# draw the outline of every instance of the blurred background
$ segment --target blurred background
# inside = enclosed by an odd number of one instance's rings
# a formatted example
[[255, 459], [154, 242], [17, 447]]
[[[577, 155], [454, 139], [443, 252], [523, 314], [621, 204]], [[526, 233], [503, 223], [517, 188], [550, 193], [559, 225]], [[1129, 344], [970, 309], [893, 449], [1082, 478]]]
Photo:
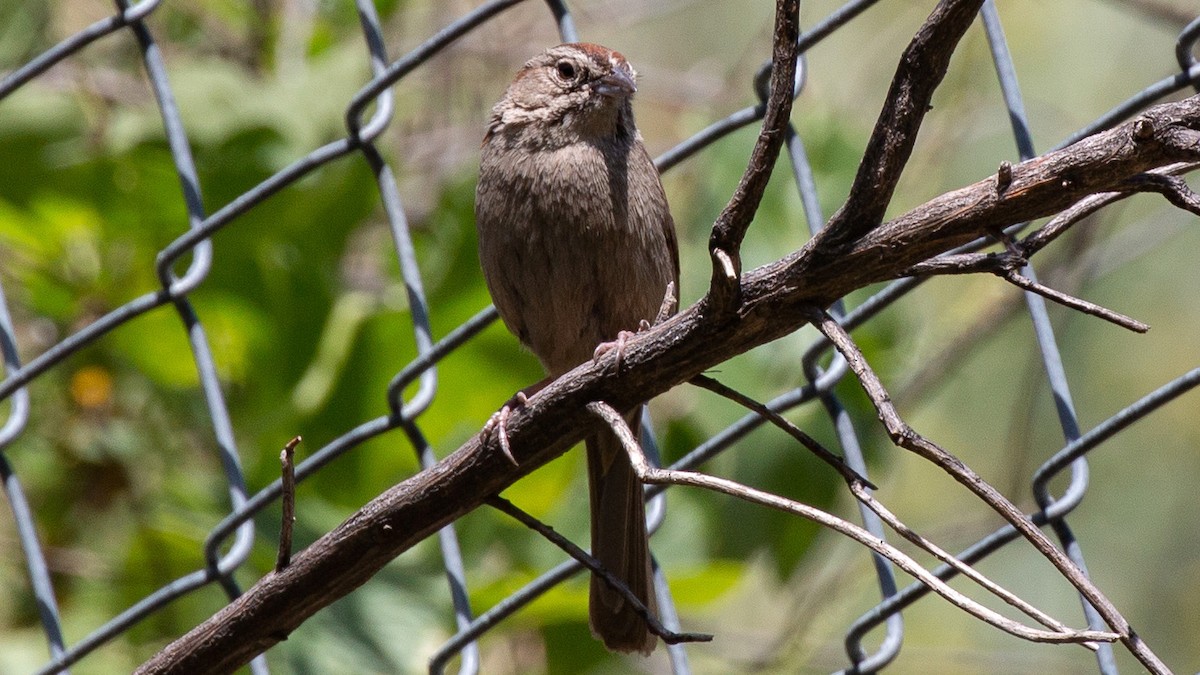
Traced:
[[[415, 354], [407, 301], [371, 171], [351, 154], [272, 197], [215, 235], [213, 270], [191, 298], [208, 332], [252, 492], [276, 479], [282, 443], [303, 434], [299, 459], [365, 420], [387, 413], [386, 384]], [[229, 504], [186, 336], [172, 310], [162, 307], [110, 333], [33, 382], [31, 424], [6, 452], [33, 506], [70, 644], [172, 579], [203, 567], [201, 544]], [[186, 229], [187, 214], [133, 36], [122, 32], [99, 41], [0, 102], [0, 275], [24, 362], [128, 300], [157, 288], [154, 255]], [[165, 2], [147, 21], [164, 53], [210, 213], [317, 146], [343, 136], [345, 105], [370, 76], [353, 3], [298, 0]], [[695, 672], [827, 672], [844, 667], [843, 632], [879, 598], [867, 552], [806, 522], [702, 492], [672, 489], [667, 522], [652, 541], [688, 630], [712, 632], [714, 641], [687, 648]], [[1029, 475], [1064, 444], [1020, 293], [993, 277], [936, 278], [854, 333], [908, 420], [1030, 511]], [[1082, 224], [1034, 260], [1043, 281], [1152, 324], [1140, 336], [1056, 306], [1050, 309], [1084, 431], [1200, 361], [1198, 223], [1153, 195], [1129, 199]], [[488, 111], [523, 60], [560, 40], [546, 5], [530, 0], [485, 24], [394, 86], [398, 111], [379, 145], [393, 166], [413, 232], [437, 339], [490, 303], [477, 262], [472, 211], [479, 142]], [[1200, 669], [1199, 424], [1193, 392], [1091, 453], [1092, 487], [1071, 521], [1096, 581], [1157, 653], [1180, 672]], [[641, 74], [635, 110], [651, 154], [660, 154], [716, 120], [755, 102], [752, 77], [770, 52], [773, 2], [614, 0], [570, 3], [581, 38], [621, 50]], [[1145, 87], [1177, 71], [1174, 39], [1197, 10], [1191, 0], [1005, 0], [998, 3], [1040, 153]], [[320, 613], [267, 654], [273, 673], [416, 673], [455, 629], [438, 551], [431, 540], [403, 555], [367, 585]], [[791, 116], [812, 160], [826, 218], [842, 203], [901, 51], [935, 3], [931, 0], [884, 0], [808, 52], [808, 82]], [[989, 175], [1017, 154], [983, 33], [976, 24], [956, 52], [889, 215]], [[931, 597], [905, 613], [906, 637], [891, 673], [1094, 673], [1096, 661], [1081, 647], [1032, 645], [986, 626]], [[582, 575], [534, 602], [481, 640], [485, 673], [664, 672], [663, 649], [647, 661], [609, 656], [588, 634]], [[939, 471], [889, 445], [858, 387], [848, 380], [837, 391], [852, 409], [882, 501], [914, 528], [955, 552], [994, 530], [1001, 520]], [[514, 391], [543, 377], [537, 362], [497, 323], [439, 365], [439, 391], [420, 426], [440, 457], [467, 440]], [[701, 296], [708, 281], [707, 232], [740, 177], [757, 132], [753, 125], [729, 136], [663, 176], [681, 238], [684, 306]], [[354, 449], [298, 487], [297, 549], [417, 469], [410, 443], [396, 431]], [[498, 513], [482, 509], [458, 521], [473, 608], [481, 612], [564, 558], [556, 548]], [[773, 429], [761, 429], [703, 468], [855, 519], [856, 508], [834, 474]], [[49, 658], [10, 512], [0, 508], [0, 673], [31, 673]], [[8, 71], [113, 10], [111, 4], [81, 0], [0, 4], [0, 71]], [[227, 603], [212, 586], [177, 600], [73, 667], [75, 673], [125, 673]], [[508, 489], [505, 496], [578, 542], [587, 542], [583, 453], [571, 452]], [[665, 459], [674, 460], [742, 415], [742, 410], [699, 390], [681, 386], [651, 406]], [[1076, 595], [1030, 547], [1017, 543], [980, 564], [981, 571], [1071, 625], [1083, 625]], [[784, 157], [744, 246], [746, 269], [780, 258], [806, 241], [806, 222]], [[716, 377], [763, 401], [804, 382], [798, 358], [814, 335], [806, 330], [723, 364]], [[378, 1], [393, 60], [477, 5], [461, 1]], [[274, 565], [278, 507], [259, 517], [259, 542], [238, 580], [247, 587]], [[828, 418], [812, 405], [788, 414], [808, 432], [836, 448]], [[802, 27], [809, 28], [843, 3], [803, 1]], [[1138, 666], [1118, 648], [1118, 664], [1131, 673]]]

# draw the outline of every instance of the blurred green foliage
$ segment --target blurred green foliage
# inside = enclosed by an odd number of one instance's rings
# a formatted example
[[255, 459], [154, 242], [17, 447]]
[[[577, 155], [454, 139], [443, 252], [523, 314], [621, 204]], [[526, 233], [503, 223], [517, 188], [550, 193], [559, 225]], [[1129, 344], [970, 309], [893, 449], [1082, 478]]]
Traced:
[[[238, 218], [215, 235], [213, 269], [191, 297], [214, 353], [251, 490], [274, 480], [281, 444], [302, 433], [301, 457], [386, 410], [385, 386], [415, 353], [407, 301], [372, 174], [360, 157], [351, 156], [324, 166]], [[6, 453], [26, 487], [54, 576], [69, 642], [78, 639], [164, 584], [202, 566], [201, 542], [229, 504], [207, 412], [182, 323], [169, 305], [132, 320], [34, 381], [31, 425]], [[181, 192], [132, 38], [122, 34], [101, 40], [0, 103], [0, 272], [25, 361], [157, 285], [154, 256], [187, 228]], [[315, 2], [292, 14], [273, 2], [208, 1], [164, 4], [149, 21], [162, 44], [210, 213], [343, 131], [343, 110], [368, 73], [352, 3]], [[694, 649], [697, 672], [830, 670], [842, 664], [835, 650], [845, 623], [874, 603], [867, 555], [831, 542], [807, 522], [711, 495], [672, 490], [669, 520], [653, 541], [689, 630], [714, 630], [717, 641]], [[380, 145], [394, 166], [414, 235], [436, 339], [489, 303], [477, 264], [472, 210], [477, 143], [487, 109], [521, 60], [555, 38], [545, 7], [526, 2], [396, 86], [397, 116]], [[1036, 371], [1028, 337], [1001, 315], [974, 339], [963, 361], [938, 362], [960, 325], [972, 325], [1000, 292], [993, 281], [938, 282], [854, 334], [885, 380], [905, 385], [921, 367], [946, 368], [943, 379], [961, 378], [912, 402], [915, 416], [952, 450], [995, 451], [967, 457], [1001, 479], [1029, 474], [1007, 465], [1013, 445], [1037, 447], [1036, 461], [1058, 448], [1052, 416], [1030, 403], [1020, 376]], [[705, 1], [629, 17], [628, 33], [599, 19], [608, 9], [580, 3], [580, 31], [629, 54], [644, 76], [638, 117], [652, 150], [660, 150], [753, 100], [747, 83], [767, 51], [771, 7]], [[275, 673], [417, 672], [454, 627], [436, 545], [426, 541], [356, 592], [320, 613], [268, 654]], [[897, 55], [930, 3], [902, 2], [876, 12], [810, 54], [811, 81], [794, 117], [815, 170], [826, 216], [840, 205]], [[1005, 114], [998, 106], [981, 34], [966, 40], [897, 199], [898, 210], [985, 175], [1012, 153]], [[459, 446], [515, 391], [542, 377], [539, 366], [496, 324], [438, 365], [438, 397], [419, 425], [440, 456]], [[549, 592], [484, 639], [484, 672], [611, 672], [634, 664], [608, 655], [588, 636], [583, 578]], [[394, 432], [356, 448], [298, 487], [297, 545], [306, 545], [417, 468], [412, 448]], [[681, 233], [684, 304], [701, 296], [708, 280], [707, 229], [741, 176], [756, 131], [746, 128], [664, 177]], [[550, 544], [493, 512], [482, 511], [458, 522], [474, 609], [481, 612], [563, 558]], [[846, 515], [853, 511], [832, 473], [773, 430], [761, 429], [704, 469]], [[10, 518], [0, 517], [0, 672], [27, 672], [45, 662], [45, 647]], [[76, 673], [125, 672], [224, 605], [224, 595], [212, 587], [174, 602], [80, 663]], [[0, 69], [11, 68], [110, 10], [76, 0], [0, 5]], [[576, 541], [586, 541], [587, 518], [580, 453], [571, 452], [513, 486], [505, 495]], [[704, 392], [681, 388], [653, 404], [665, 457], [675, 460], [743, 413]], [[783, 159], [744, 248], [747, 267], [773, 261], [802, 244], [807, 229]], [[732, 360], [714, 375], [762, 400], [798, 384], [806, 332]], [[393, 56], [416, 44], [470, 5], [378, 1]], [[1053, 70], [1029, 68], [1038, 133], [1057, 139], [1110, 105], [1117, 95], [1079, 102], [1037, 85]], [[917, 479], [889, 461], [881, 483], [918, 523], [947, 528], [945, 512], [974, 505], [925, 499], [938, 477]], [[272, 567], [279, 514], [274, 508], [258, 519], [259, 542], [239, 580], [247, 586]], [[860, 391], [849, 381], [837, 390], [862, 428], [872, 458], [887, 446]], [[1085, 412], [1093, 421], [1173, 372], [1149, 370], [1127, 390], [1090, 403]], [[1107, 76], [1131, 93], [1148, 82], [1153, 63], [1127, 62]], [[930, 623], [909, 620], [917, 647], [942, 644], [947, 615], [934, 613]], [[836, 447], [827, 421], [810, 407], [789, 415], [821, 441]], [[1041, 45], [1047, 28], [1013, 12], [1019, 46]], [[1073, 353], [1089, 354], [1092, 324], [1063, 322]], [[995, 525], [982, 514], [950, 538], [965, 543]], [[1194, 322], [1195, 306], [1161, 299], [1163, 315]], [[960, 639], [985, 651], [999, 638], [982, 628]], [[1169, 33], [1138, 23], [1140, 41], [1170, 43]], [[839, 3], [805, 3], [806, 25]], [[1086, 656], [1058, 654], [1047, 663], [1086, 665]], [[1194, 546], [1175, 554], [1200, 568]], [[992, 360], [970, 355], [977, 343]]]

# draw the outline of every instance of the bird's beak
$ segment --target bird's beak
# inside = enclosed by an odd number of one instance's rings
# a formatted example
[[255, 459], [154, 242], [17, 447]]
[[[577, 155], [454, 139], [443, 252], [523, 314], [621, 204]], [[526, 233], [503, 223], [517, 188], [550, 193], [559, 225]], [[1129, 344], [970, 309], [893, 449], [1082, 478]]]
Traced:
[[594, 87], [594, 91], [604, 96], [614, 97], [631, 95], [636, 92], [637, 88], [633, 78], [626, 69], [618, 67], [609, 74], [599, 79]]

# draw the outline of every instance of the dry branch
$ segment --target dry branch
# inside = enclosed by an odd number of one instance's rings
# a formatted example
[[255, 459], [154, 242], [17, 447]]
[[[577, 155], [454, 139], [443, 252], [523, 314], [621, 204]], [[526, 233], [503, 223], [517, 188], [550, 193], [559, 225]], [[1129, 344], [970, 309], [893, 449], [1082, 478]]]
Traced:
[[719, 310], [731, 309], [737, 302], [741, 272], [740, 246], [761, 201], [784, 140], [795, 94], [793, 89], [798, 62], [797, 41], [799, 37], [799, 0], [778, 0], [769, 93], [761, 132], [751, 153], [747, 167], [729, 202], [715, 221], [710, 235], [709, 248], [713, 266], [710, 289], [714, 307]]
[[881, 221], [913, 149], [924, 116], [930, 109], [933, 92], [942, 80], [959, 41], [977, 16], [983, 0], [940, 2], [900, 58], [899, 64], [845, 204], [831, 219], [820, 236], [827, 241], [853, 241], [876, 226]]
[[661, 623], [658, 617], [650, 611], [625, 583], [602, 566], [600, 562], [568, 539], [540, 521], [521, 510], [507, 500], [497, 495], [486, 501], [489, 505], [523, 524], [554, 544], [594, 574], [599, 576], [607, 584], [633, 606], [634, 610], [646, 623], [651, 632], [668, 644], [676, 644], [692, 642], [707, 642], [712, 640], [712, 634], [696, 633], [678, 633], [669, 629]]
[[846, 360], [875, 407], [879, 418], [894, 443], [898, 446], [911, 451], [939, 467], [996, 511], [1030, 542], [1081, 594], [1119, 635], [1121, 640], [1149, 672], [1160, 674], [1172, 672], [1140, 640], [1126, 620], [1085, 574], [1060, 550], [1013, 504], [960, 460], [919, 434], [905, 423], [892, 403], [890, 396], [848, 334], [826, 313], [812, 309], [810, 319], [833, 344]]
[[1012, 225], [1053, 215], [1098, 192], [1131, 192], [1130, 178], [1177, 162], [1194, 161], [1200, 156], [1200, 97], [1193, 97], [1148, 109], [1135, 120], [1082, 140], [1071, 146], [1012, 165], [1010, 184], [1001, 192], [996, 175], [940, 196], [852, 240], [845, 242], [821, 232], [798, 252], [746, 275], [745, 286], [777, 282], [775, 275], [783, 274], [788, 288], [800, 283], [818, 284], [796, 291], [827, 302], [845, 294], [847, 285], [856, 288], [897, 277], [901, 271], [979, 237]]
[[[1159, 142], [1133, 142], [1132, 122], [1067, 148], [1014, 166], [1014, 182], [1003, 198], [996, 197], [993, 177], [938, 198], [876, 229], [836, 257], [814, 242], [786, 259], [745, 274], [738, 313], [714, 313], [704, 300], [627, 343], [621, 375], [601, 365], [585, 364], [547, 386], [511, 417], [507, 427], [516, 467], [493, 445], [483, 445], [477, 436], [438, 464], [387, 491], [333, 531], [296, 555], [283, 573], [267, 575], [248, 592], [145, 664], [141, 672], [188, 672], [198, 662], [230, 668], [275, 644], [319, 609], [355, 589], [396, 556], [580, 441], [593, 424], [584, 405], [601, 399], [626, 410], [738, 354], [786, 335], [803, 325], [805, 308], [824, 304], [869, 283], [895, 277], [914, 264], [985, 234], [988, 230], [1057, 213], [1092, 192], [1116, 192], [1123, 180], [1161, 165], [1196, 158], [1200, 150]], [[1200, 96], [1153, 108], [1142, 115], [1164, 131], [1200, 128]]]
[[[690, 382], [726, 397], [751, 409], [788, 434], [842, 474], [855, 498], [877, 514], [882, 521], [907, 540], [933, 555], [985, 589], [1044, 625], [1060, 633], [1069, 632], [1069, 628], [980, 574], [907, 526], [870, 494], [876, 488], [789, 421], [766, 406], [705, 376], [698, 376]], [[637, 445], [626, 441], [627, 450], [632, 453], [632, 462], [644, 482], [657, 482], [663, 484], [679, 484], [678, 477], [684, 475], [702, 476], [693, 472], [652, 470]], [[761, 503], [757, 496], [765, 493], [743, 486], [744, 490], [734, 488], [735, 483], [705, 476], [702, 482], [704, 487], [731, 494], [755, 503]], [[623, 440], [633, 437], [627, 426], [623, 431], [624, 419], [602, 403], [593, 403], [588, 405], [593, 413], [602, 416]], [[841, 520], [825, 512], [829, 520], [816, 521], [852, 538], [858, 538], [843, 528]], [[804, 516], [813, 509], [774, 495], [779, 500], [792, 504], [784, 511]], [[940, 586], [929, 587], [959, 607], [956, 597], [947, 597]], [[893, 551], [872, 548], [894, 562]], [[719, 481], [720, 486], [716, 486], [711, 480]], [[1008, 626], [997, 626], [1007, 631]]]
[[285, 445], [280, 455], [281, 466], [282, 502], [282, 511], [280, 537], [276, 562], [275, 570], [280, 571], [289, 565], [292, 553], [291, 549], [295, 519], [295, 477], [294, 454], [295, 447], [303, 440], [300, 436], [296, 436]]
[[[976, 572], [968, 575], [971, 579], [1004, 599], [1032, 616], [1052, 629], [1047, 631], [1028, 627], [990, 610], [950, 587], [911, 558], [863, 528], [819, 509], [726, 479], [697, 472], [656, 468], [650, 464], [623, 419], [622, 415], [606, 404], [597, 402], [588, 405], [588, 409], [607, 423], [622, 439], [640, 479], [646, 484], [675, 485], [704, 488], [810, 520], [850, 538], [884, 557], [925, 584], [933, 591], [964, 611], [1001, 630], [1030, 641], [1048, 643], [1085, 643], [1098, 641], [1113, 642], [1120, 636], [1109, 632], [1072, 629], [1016, 598], [1009, 592]], [[866, 494], [861, 483], [853, 482], [852, 486], [859, 489], [856, 495]], [[912, 537], [924, 548], [928, 542], [918, 537]], [[911, 531], [904, 527], [906, 537]]]
[[[870, 227], [870, 216], [880, 212], [868, 190], [856, 192], [841, 213], [864, 214], [829, 230], [789, 257], [741, 275], [736, 311], [725, 311], [708, 297], [627, 343], [620, 374], [602, 364], [585, 364], [546, 386], [510, 417], [507, 427], [515, 467], [492, 440], [476, 436], [439, 463], [383, 493], [333, 531], [298, 553], [284, 571], [268, 574], [242, 596], [143, 665], [139, 673], [229, 671], [283, 639], [312, 614], [363, 584], [392, 559], [570, 448], [597, 425], [586, 404], [602, 400], [623, 412], [734, 356], [787, 335], [806, 323], [806, 313], [871, 283], [896, 278], [915, 265], [996, 229], [1058, 213], [1091, 194], [1129, 190], [1127, 181], [1147, 171], [1200, 157], [1200, 96], [1148, 109], [1135, 121], [1080, 141], [1073, 146], [1014, 165], [1002, 191], [996, 175], [938, 197], [878, 227]], [[939, 72], [914, 70], [907, 104], [896, 111], [900, 131], [872, 161], [887, 165], [867, 170], [873, 185], [894, 185], [918, 126], [902, 122], [926, 109]], [[920, 33], [953, 34], [967, 9], [980, 3], [942, 2]], [[752, 210], [743, 210], [737, 228], [747, 227]], [[1138, 639], [1119, 625], [1128, 646]], [[774, 86], [790, 87], [791, 82], [777, 79]]]

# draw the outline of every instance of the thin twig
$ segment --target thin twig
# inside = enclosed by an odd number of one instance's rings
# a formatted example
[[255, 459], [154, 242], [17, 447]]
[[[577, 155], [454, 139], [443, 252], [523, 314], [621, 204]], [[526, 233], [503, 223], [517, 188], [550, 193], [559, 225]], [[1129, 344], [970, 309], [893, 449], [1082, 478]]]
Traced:
[[916, 264], [903, 271], [900, 276], [918, 276], [974, 274], [983, 272], [998, 273], [1021, 267], [1026, 261], [1024, 257], [1012, 252], [1006, 251], [1001, 253], [967, 253], [942, 255]]
[[1027, 259], [1063, 234], [1071, 227], [1102, 208], [1132, 196], [1139, 191], [1150, 191], [1147, 176], [1176, 176], [1193, 171], [1200, 167], [1200, 162], [1178, 162], [1142, 173], [1142, 184], [1129, 190], [1094, 193], [1080, 200], [1062, 211], [1043, 226], [1032, 232], [1017, 243], [1017, 247]]
[[701, 633], [677, 633], [663, 626], [657, 619], [629, 588], [626, 584], [607, 570], [592, 556], [553, 529], [501, 497], [494, 496], [487, 500], [488, 504], [525, 525], [547, 539], [590, 570], [632, 605], [635, 611], [647, 624], [651, 632], [668, 644], [675, 644], [689, 642], [707, 642], [712, 640], [713, 635]]
[[1019, 273], [1018, 268], [1026, 262], [1027, 256], [1022, 254], [1021, 245], [1005, 238], [1004, 243], [1011, 249], [1001, 253], [973, 253], [939, 256], [912, 266], [903, 271], [903, 276], [952, 275], [989, 272], [1023, 289], [1037, 294], [1059, 304], [1102, 319], [1138, 333], [1146, 333], [1150, 325], [1104, 307], [1050, 288]]
[[282, 512], [280, 538], [275, 571], [280, 573], [291, 563], [293, 531], [295, 520], [295, 489], [294, 452], [295, 448], [302, 440], [302, 436], [294, 436], [284, 447], [280, 454], [281, 470]]
[[842, 458], [826, 448], [777, 412], [760, 402], [741, 393], [706, 375], [697, 375], [688, 382], [729, 399], [753, 411], [794, 438], [819, 458], [837, 470], [850, 485], [860, 484], [872, 489], [879, 489], [873, 483], [848, 466]]
[[1185, 184], [1181, 187], [1176, 184], [1168, 183], [1158, 190], [1154, 189], [1154, 179], [1161, 177], [1173, 177], [1200, 169], [1200, 162], [1176, 162], [1167, 166], [1155, 168], [1141, 174], [1138, 180], [1126, 183], [1130, 190], [1094, 193], [1074, 203], [1023, 239], [1016, 246], [1026, 258], [1043, 249], [1074, 225], [1107, 205], [1129, 198], [1139, 192], [1155, 192], [1164, 193], [1169, 190], [1181, 192], [1179, 196], [1168, 196], [1168, 201], [1195, 214], [1196, 196]]
[[676, 281], [670, 281], [667, 285], [659, 311], [651, 327], [660, 324], [666, 320], [677, 311], [679, 302], [677, 294]]
[[[985, 577], [907, 526], [871, 495], [870, 490], [879, 490], [876, 486], [861, 476], [840, 459], [785, 418], [761, 403], [709, 377], [701, 375], [690, 380], [691, 384], [701, 387], [730, 399], [752, 410], [791, 435], [822, 459], [836, 468], [846, 480], [854, 496], [874, 512], [897, 533], [955, 569], [987, 590], [1049, 628], [1062, 632], [1071, 629]], [[1091, 649], [1095, 649], [1094, 645], [1084, 645]]]
[[[1014, 594], [987, 578], [965, 563], [910, 528], [900, 520], [868, 491], [857, 485], [851, 485], [850, 488], [856, 498], [874, 512], [890, 527], [901, 536], [915, 545], [928, 552], [942, 562], [956, 570], [982, 587], [1045, 626], [1060, 632], [1071, 630], [1068, 626], [1051, 617]], [[1083, 645], [1094, 651], [1095, 645]]]
[[1130, 189], [1139, 192], [1151, 192], [1163, 195], [1172, 205], [1196, 215], [1200, 215], [1200, 195], [1193, 191], [1183, 178], [1158, 172], [1150, 171], [1129, 178], [1126, 182]]
[[1037, 294], [1057, 303], [1089, 315], [1095, 316], [1114, 324], [1138, 333], [1148, 332], [1150, 325], [1101, 306], [1050, 288], [1024, 276], [1014, 270], [1009, 270], [997, 275], [1016, 286], [1023, 289]]
[[760, 134], [750, 156], [747, 168], [728, 203], [714, 223], [710, 236], [709, 249], [713, 266], [709, 294], [717, 310], [729, 310], [737, 305], [741, 270], [740, 247], [764, 193], [784, 140], [794, 98], [794, 84], [797, 65], [799, 29], [799, 0], [777, 0], [773, 45], [770, 90]]

